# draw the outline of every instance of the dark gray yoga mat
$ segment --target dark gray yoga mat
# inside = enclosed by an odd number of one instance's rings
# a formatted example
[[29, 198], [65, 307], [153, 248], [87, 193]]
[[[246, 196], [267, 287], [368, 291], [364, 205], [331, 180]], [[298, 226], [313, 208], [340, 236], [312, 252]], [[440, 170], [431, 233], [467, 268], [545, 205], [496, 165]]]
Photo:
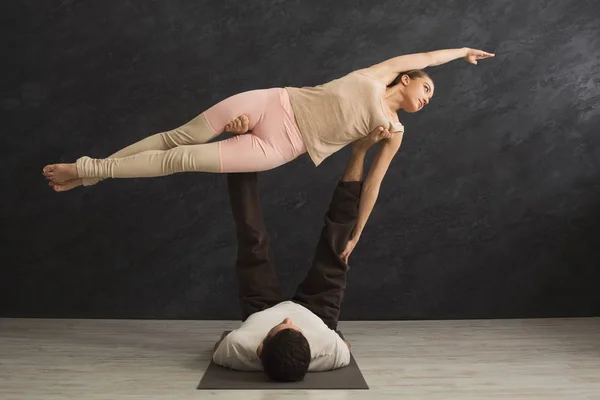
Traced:
[[[234, 390], [245, 389], [282, 390], [283, 389], [298, 389], [302, 390], [313, 389], [369, 389], [367, 384], [352, 354], [351, 360], [348, 366], [335, 370], [322, 372], [311, 372], [307, 373], [304, 380], [300, 382], [274, 382], [269, 380], [264, 373], [259, 371], [253, 372], [237, 371], [222, 367], [211, 361], [197, 388], [200, 390], [230, 389]], [[223, 337], [229, 333], [229, 331], [225, 331], [222, 336]]]

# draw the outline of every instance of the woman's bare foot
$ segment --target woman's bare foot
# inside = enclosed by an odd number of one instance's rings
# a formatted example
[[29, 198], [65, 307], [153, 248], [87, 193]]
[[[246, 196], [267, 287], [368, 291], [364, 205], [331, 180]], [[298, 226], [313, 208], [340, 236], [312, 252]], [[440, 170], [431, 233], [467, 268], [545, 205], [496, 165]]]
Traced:
[[70, 164], [53, 164], [45, 166], [43, 170], [43, 175], [52, 182], [56, 184], [63, 184], [70, 180], [76, 179], [78, 178], [76, 164], [72, 163]]
[[82, 185], [83, 185], [83, 182], [81, 178], [76, 178], [78, 179], [73, 179], [61, 184], [57, 184], [52, 182], [49, 182], [49, 186], [53, 188], [56, 192], [62, 192], [70, 190]]
[[232, 121], [225, 126], [224, 131], [229, 132], [236, 134], [243, 134], [249, 132], [249, 119], [247, 115], [243, 114]]

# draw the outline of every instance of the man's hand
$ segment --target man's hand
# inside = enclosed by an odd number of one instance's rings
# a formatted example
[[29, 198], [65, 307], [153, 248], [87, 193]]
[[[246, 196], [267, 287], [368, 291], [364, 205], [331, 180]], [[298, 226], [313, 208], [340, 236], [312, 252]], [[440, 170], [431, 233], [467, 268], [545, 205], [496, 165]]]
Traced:
[[390, 138], [392, 135], [385, 127], [379, 126], [366, 136], [360, 139], [353, 142], [353, 150], [356, 151], [366, 152], [368, 149], [376, 143], [384, 139]]

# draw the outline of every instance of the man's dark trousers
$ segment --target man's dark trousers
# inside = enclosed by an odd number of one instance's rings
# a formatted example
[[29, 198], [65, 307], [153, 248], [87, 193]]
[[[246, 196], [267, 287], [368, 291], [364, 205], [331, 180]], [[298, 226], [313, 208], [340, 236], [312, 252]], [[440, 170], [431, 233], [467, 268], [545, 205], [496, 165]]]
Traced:
[[[242, 321], [246, 320], [251, 314], [264, 310], [288, 299], [283, 296], [276, 274], [267, 231], [263, 218], [258, 189], [257, 172], [249, 173], [228, 173], [227, 180], [231, 208], [235, 223], [238, 243], [236, 267], [239, 289], [239, 299], [242, 311]], [[360, 181], [345, 182], [340, 180], [334, 190], [332, 199], [324, 219], [324, 223], [315, 252], [312, 265], [305, 278], [300, 284], [291, 300], [305, 307], [321, 318], [330, 329], [336, 330], [345, 288], [348, 266], [339, 256], [346, 246], [356, 222], [362, 185]]]

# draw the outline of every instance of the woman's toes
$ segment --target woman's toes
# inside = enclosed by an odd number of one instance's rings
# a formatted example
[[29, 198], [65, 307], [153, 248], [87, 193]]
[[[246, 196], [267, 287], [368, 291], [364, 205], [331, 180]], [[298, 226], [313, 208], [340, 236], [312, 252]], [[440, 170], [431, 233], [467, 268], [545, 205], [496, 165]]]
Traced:
[[69, 187], [68, 189], [67, 185], [54, 184], [53, 187], [53, 189], [57, 192], [63, 192], [69, 190]]
[[248, 116], [244, 115], [242, 115], [241, 118], [241, 124], [244, 131], [248, 131], [249, 127], [249, 120]]
[[244, 115], [241, 116], [236, 118], [228, 123], [225, 127], [226, 132], [231, 132], [237, 134], [242, 134], [247, 132], [248, 131], [249, 121], [248, 117]]
[[51, 186], [54, 190], [56, 192], [63, 192], [67, 190], [65, 186], [66, 185], [58, 184], [51, 184]]
[[58, 164], [52, 174], [48, 175], [48, 179], [52, 181], [53, 183], [58, 184], [63, 184], [72, 179], [77, 179], [77, 172], [75, 164]]
[[57, 192], [62, 192], [70, 190], [74, 188], [82, 185], [82, 180], [78, 178], [79, 179], [76, 179], [70, 180], [64, 183], [56, 183], [50, 182], [49, 185], [51, 187]]

